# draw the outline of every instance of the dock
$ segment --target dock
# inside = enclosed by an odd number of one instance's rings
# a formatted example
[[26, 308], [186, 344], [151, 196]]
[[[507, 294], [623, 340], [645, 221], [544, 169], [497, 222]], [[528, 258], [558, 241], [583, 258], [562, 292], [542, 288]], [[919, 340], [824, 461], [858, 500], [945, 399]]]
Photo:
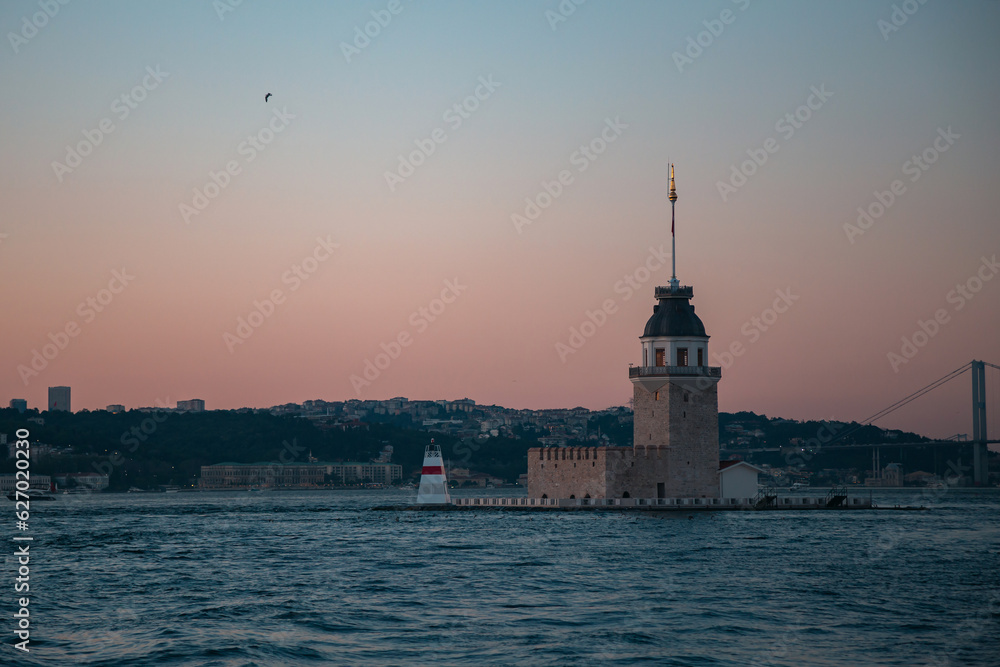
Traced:
[[542, 511], [618, 511], [666, 512], [769, 511], [838, 511], [875, 510], [918, 511], [928, 509], [922, 506], [879, 506], [867, 498], [849, 498], [845, 495], [828, 495], [824, 497], [779, 497], [767, 494], [759, 494], [753, 498], [576, 498], [549, 498], [503, 497], [491, 498], [479, 497], [451, 499], [449, 503], [426, 503], [422, 504], [379, 506], [371, 509], [378, 511]]

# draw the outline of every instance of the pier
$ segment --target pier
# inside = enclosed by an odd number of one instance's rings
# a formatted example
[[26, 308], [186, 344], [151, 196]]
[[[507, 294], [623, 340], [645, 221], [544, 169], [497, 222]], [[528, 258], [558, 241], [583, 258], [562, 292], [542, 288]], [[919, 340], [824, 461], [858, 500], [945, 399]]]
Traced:
[[928, 509], [922, 506], [902, 506], [880, 507], [867, 498], [851, 498], [831, 492], [824, 497], [814, 496], [779, 497], [763, 493], [753, 498], [574, 498], [476, 497], [452, 499], [450, 503], [379, 506], [371, 509], [378, 511], [474, 511], [480, 510], [499, 511], [605, 511], [672, 512], [765, 511], [840, 511], [871, 510], [916, 511]]

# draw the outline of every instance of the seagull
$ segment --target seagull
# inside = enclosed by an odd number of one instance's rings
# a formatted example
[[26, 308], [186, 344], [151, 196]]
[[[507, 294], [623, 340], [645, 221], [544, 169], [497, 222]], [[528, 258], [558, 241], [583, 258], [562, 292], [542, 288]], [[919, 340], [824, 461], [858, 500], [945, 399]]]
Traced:
[[267, 102], [269, 97], [273, 95], [271, 93], [267, 93], [265, 96], [265, 102]]

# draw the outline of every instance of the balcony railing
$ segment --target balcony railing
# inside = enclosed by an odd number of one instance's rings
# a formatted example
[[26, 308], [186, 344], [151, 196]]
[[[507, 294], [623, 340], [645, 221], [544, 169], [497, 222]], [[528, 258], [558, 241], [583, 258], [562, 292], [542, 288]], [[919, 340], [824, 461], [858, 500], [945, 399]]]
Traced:
[[629, 366], [629, 378], [653, 376], [696, 376], [717, 377], [721, 378], [721, 367], [699, 366], [639, 366], [641, 367]]
[[678, 286], [675, 290], [669, 286], [656, 286], [654, 290], [654, 298], [661, 299], [674, 296], [679, 297], [693, 298], [693, 286]]

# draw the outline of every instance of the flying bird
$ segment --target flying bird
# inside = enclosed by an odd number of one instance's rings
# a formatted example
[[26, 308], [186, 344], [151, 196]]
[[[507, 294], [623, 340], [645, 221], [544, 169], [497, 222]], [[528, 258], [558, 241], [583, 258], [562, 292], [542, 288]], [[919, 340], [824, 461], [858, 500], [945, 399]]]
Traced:
[[267, 93], [265, 96], [265, 102], [267, 102], [269, 97], [273, 96], [272, 95], [271, 93]]

